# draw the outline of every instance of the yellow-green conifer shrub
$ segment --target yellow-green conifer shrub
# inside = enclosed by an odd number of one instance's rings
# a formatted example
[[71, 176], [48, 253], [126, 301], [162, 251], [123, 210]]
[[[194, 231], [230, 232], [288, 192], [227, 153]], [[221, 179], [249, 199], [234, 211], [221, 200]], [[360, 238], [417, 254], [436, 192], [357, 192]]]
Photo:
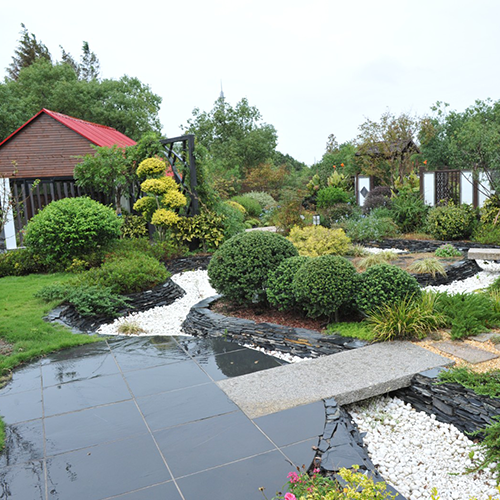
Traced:
[[294, 245], [297, 249], [300, 255], [314, 257], [325, 255], [342, 255], [347, 254], [351, 240], [346, 235], [343, 229], [329, 229], [322, 226], [308, 226], [301, 228], [295, 225], [291, 230], [288, 238]]
[[133, 209], [139, 212], [161, 232], [163, 229], [170, 228], [177, 224], [180, 218], [177, 212], [177, 210], [185, 206], [187, 202], [185, 195], [180, 192], [179, 186], [173, 178], [165, 176], [165, 162], [159, 159], [152, 158], [142, 161], [137, 170], [137, 174], [142, 177], [151, 175], [154, 178], [148, 178], [141, 183], [141, 190], [147, 195], [137, 200]]
[[136, 172], [138, 177], [141, 179], [148, 178], [158, 178], [164, 176], [167, 168], [167, 164], [162, 160], [158, 158], [150, 158], [141, 162]]
[[247, 211], [246, 210], [241, 204], [237, 202], [232, 200], [228, 200], [228, 201], [224, 202], [228, 205], [236, 209], [242, 213], [242, 214], [246, 215]]

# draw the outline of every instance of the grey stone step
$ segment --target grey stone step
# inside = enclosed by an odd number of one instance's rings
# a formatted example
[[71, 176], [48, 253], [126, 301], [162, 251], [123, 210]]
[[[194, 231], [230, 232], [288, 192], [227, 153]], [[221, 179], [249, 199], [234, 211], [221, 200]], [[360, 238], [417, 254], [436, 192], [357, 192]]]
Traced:
[[219, 386], [251, 419], [332, 397], [342, 406], [408, 386], [412, 378], [416, 374], [429, 369], [453, 364], [452, 361], [408, 342], [387, 342], [356, 349], [225, 380], [218, 382]]
[[484, 260], [489, 261], [496, 260], [500, 260], [500, 249], [486, 248], [471, 248], [468, 252], [468, 259], [473, 260]]
[[443, 341], [435, 344], [436, 348], [443, 352], [454, 356], [473, 364], [484, 362], [500, 357], [488, 351], [471, 346], [462, 342], [453, 342]]

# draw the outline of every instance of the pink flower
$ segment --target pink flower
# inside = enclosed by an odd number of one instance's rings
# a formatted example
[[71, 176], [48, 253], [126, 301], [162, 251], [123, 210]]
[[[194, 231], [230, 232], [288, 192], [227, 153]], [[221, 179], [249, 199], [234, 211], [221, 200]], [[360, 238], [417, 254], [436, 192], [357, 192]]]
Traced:
[[316, 468], [312, 471], [315, 473], [319, 473], [320, 471], [320, 469], [318, 468]]
[[[297, 473], [293, 472], [290, 472], [287, 477], [292, 484], [297, 482], [299, 481], [299, 477], [298, 477]], [[294, 499], [289, 499], [292, 500]]]
[[291, 493], [286, 493], [284, 499], [285, 500], [297, 500], [295, 495]]

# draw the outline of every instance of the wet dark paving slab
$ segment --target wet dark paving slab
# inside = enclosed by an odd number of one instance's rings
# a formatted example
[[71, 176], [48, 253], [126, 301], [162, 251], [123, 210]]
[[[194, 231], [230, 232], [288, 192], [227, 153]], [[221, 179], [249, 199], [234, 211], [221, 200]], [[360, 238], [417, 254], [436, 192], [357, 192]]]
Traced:
[[54, 354], [15, 371], [11, 382], [0, 391], [0, 412], [6, 424], [6, 448], [0, 455], [0, 498], [31, 500], [105, 500], [110, 499], [137, 500], [215, 498], [263, 499], [259, 487], [264, 486], [270, 498], [283, 487], [288, 472], [303, 464], [309, 465], [314, 455], [313, 449], [323, 429], [325, 412], [322, 401], [252, 420], [217, 386], [218, 381], [280, 366], [284, 363], [260, 352], [220, 339], [201, 339], [185, 337], [120, 337]]

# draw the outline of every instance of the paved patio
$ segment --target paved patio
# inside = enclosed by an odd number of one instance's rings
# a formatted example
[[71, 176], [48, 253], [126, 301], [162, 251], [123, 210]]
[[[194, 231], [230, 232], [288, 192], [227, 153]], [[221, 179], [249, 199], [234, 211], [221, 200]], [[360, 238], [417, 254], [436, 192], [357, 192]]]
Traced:
[[129, 500], [186, 499], [263, 499], [258, 487], [263, 486], [269, 500], [282, 487], [294, 465], [309, 464], [313, 456], [312, 448], [323, 430], [325, 413], [323, 402], [319, 401], [258, 418], [249, 418], [217, 385], [217, 381], [280, 366], [276, 359], [230, 342], [182, 337], [112, 338], [104, 342], [60, 352], [16, 370], [13, 379], [0, 393], [0, 412], [6, 423], [6, 448], [0, 456], [0, 498], [19, 500], [93, 500], [116, 499]]

